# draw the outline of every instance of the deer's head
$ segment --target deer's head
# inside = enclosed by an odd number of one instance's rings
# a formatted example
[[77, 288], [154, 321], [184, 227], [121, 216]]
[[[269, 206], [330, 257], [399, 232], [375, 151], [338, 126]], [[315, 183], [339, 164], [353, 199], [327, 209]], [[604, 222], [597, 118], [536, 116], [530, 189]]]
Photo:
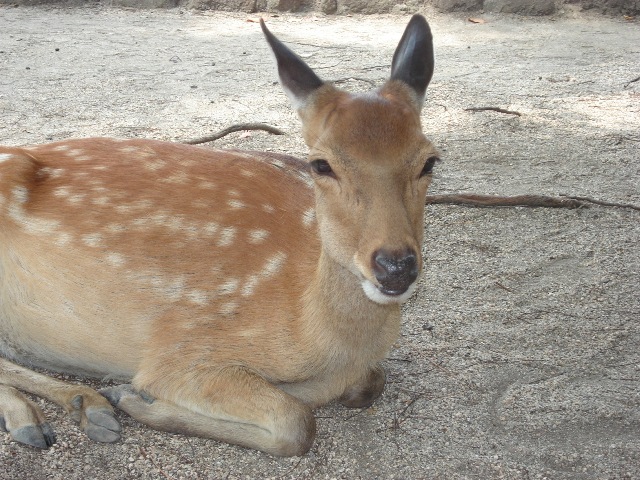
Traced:
[[428, 24], [422, 16], [415, 15], [409, 23], [393, 56], [390, 79], [379, 89], [363, 94], [349, 94], [320, 79], [305, 62], [277, 39], [261, 21], [262, 28], [276, 57], [281, 84], [302, 119], [304, 138], [310, 150], [308, 159], [316, 195], [316, 212], [324, 253], [356, 276], [369, 299], [380, 304], [399, 303], [406, 300], [414, 290], [422, 265], [421, 250], [425, 196], [431, 180], [431, 171], [438, 155], [434, 146], [422, 133], [420, 115], [427, 87], [432, 77], [434, 63], [432, 37]]

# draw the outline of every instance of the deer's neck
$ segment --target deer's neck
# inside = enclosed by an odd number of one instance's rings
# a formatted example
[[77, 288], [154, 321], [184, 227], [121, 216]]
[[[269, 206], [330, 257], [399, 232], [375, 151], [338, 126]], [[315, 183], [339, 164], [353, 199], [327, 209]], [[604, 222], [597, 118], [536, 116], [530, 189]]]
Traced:
[[319, 327], [353, 348], [370, 348], [380, 350], [383, 357], [398, 336], [400, 321], [400, 306], [396, 304], [386, 305], [378, 304], [367, 298], [361, 286], [360, 280], [350, 271], [335, 261], [323, 250], [320, 255], [314, 278], [306, 294], [305, 302], [306, 316], [312, 330]]

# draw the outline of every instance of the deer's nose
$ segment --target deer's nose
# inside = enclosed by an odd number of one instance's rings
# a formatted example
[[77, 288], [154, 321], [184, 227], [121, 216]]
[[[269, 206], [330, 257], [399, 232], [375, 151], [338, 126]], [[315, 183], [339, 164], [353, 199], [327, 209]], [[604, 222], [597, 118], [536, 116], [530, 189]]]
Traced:
[[380, 290], [387, 295], [402, 295], [414, 283], [418, 276], [418, 265], [417, 254], [412, 249], [408, 249], [401, 251], [388, 251], [384, 249], [380, 249], [373, 253], [372, 258], [372, 266], [373, 272], [381, 287]]

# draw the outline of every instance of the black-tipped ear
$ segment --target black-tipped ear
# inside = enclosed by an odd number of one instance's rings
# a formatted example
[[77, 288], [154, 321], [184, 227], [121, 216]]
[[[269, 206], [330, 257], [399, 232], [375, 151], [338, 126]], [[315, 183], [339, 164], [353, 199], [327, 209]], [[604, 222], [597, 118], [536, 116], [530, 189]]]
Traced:
[[309, 95], [324, 84], [324, 83], [303, 60], [281, 42], [268, 30], [263, 19], [260, 19], [260, 24], [263, 32], [276, 58], [280, 80], [283, 87], [296, 109], [300, 108], [305, 102]]
[[432, 77], [434, 68], [434, 57], [432, 36], [430, 28], [424, 17], [416, 14], [411, 19], [405, 30], [393, 57], [391, 71], [391, 80], [401, 80], [411, 87], [416, 92], [421, 104], [424, 99], [427, 87]]

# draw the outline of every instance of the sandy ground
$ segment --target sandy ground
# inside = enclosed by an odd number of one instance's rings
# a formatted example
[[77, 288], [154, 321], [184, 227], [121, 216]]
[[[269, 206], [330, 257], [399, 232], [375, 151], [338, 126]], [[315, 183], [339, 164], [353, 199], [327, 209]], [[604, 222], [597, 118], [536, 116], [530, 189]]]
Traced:
[[[44, 452], [13, 443], [7, 435], [0, 435], [0, 479], [244, 478], [640, 479], [640, 251], [640, 211], [606, 207], [570, 210], [428, 206], [424, 254], [427, 265], [422, 288], [406, 306], [402, 334], [386, 363], [390, 378], [384, 395], [367, 411], [351, 411], [333, 404], [317, 411], [319, 434], [312, 451], [303, 458], [282, 459], [213, 441], [151, 431], [120, 412], [124, 440], [110, 445], [91, 443], [56, 406], [40, 401], [58, 435], [58, 444]], [[442, 149], [444, 161], [438, 166], [431, 193], [455, 193], [577, 195], [640, 205], [640, 82], [628, 83], [640, 75], [640, 25], [603, 17], [528, 19], [485, 15], [486, 24], [471, 24], [462, 17], [429, 14], [436, 42], [437, 65], [423, 117], [425, 131]], [[233, 134], [216, 145], [305, 154], [297, 122], [277, 84], [274, 68], [254, 16], [108, 9], [41, 9], [0, 7], [0, 143], [15, 145], [86, 136], [111, 136], [182, 140], [202, 136], [239, 122], [263, 121], [289, 132], [287, 136]], [[269, 18], [270, 26], [327, 79], [338, 80], [343, 87], [360, 91], [385, 80], [392, 53], [408, 18], [393, 16], [335, 18], [309, 15]], [[520, 112], [521, 116], [464, 110], [490, 105]]]

